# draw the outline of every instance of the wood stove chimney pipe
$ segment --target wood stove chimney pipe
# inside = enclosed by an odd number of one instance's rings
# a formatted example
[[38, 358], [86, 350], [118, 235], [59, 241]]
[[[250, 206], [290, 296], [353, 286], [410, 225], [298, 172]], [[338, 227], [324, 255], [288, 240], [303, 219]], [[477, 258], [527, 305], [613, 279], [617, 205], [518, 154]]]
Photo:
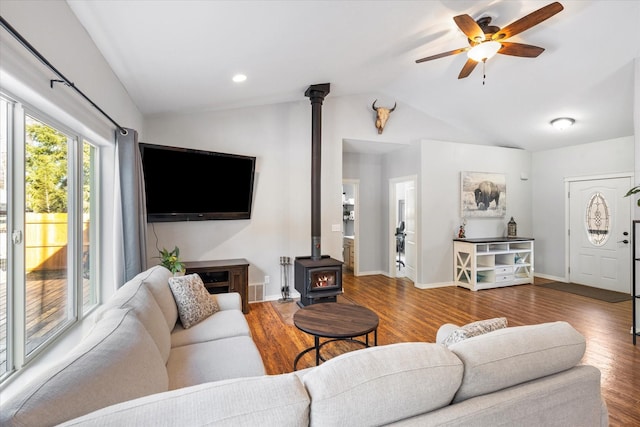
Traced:
[[305, 92], [305, 96], [310, 98], [312, 109], [312, 154], [311, 177], [311, 233], [312, 245], [311, 260], [321, 260], [321, 138], [322, 116], [322, 104], [325, 97], [330, 91], [330, 83], [321, 84], [311, 85]]

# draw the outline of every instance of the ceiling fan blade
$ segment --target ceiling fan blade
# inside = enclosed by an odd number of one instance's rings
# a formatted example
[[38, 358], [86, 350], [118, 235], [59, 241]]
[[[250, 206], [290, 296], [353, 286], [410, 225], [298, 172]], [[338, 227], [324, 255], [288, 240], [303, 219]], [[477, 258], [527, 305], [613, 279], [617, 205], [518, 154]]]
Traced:
[[416, 60], [416, 63], [419, 63], [428, 61], [440, 58], [457, 54], [464, 52], [470, 49], [470, 48], [466, 47], [468, 48], [461, 48], [431, 56], [423, 58]]
[[501, 54], [513, 56], [533, 58], [539, 56], [546, 49], [532, 45], [510, 42], [502, 42], [502, 47], [497, 52]]
[[564, 9], [562, 5], [558, 2], [554, 2], [535, 11], [512, 23], [503, 28], [492, 36], [492, 40], [500, 41], [509, 38], [526, 30], [540, 23], [558, 13]]
[[469, 58], [464, 65], [458, 77], [458, 79], [466, 78], [475, 68], [478, 63], [478, 62], [475, 61]]
[[453, 18], [456, 24], [467, 37], [471, 40], [475, 42], [480, 42], [485, 39], [485, 35], [483, 31], [476, 21], [468, 15], [466, 14], [464, 15], [460, 15]]

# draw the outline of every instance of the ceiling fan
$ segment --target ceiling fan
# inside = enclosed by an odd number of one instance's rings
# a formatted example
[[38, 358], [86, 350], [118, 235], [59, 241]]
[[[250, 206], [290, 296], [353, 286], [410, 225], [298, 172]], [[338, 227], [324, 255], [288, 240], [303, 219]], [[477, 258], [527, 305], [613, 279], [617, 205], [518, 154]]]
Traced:
[[504, 41], [509, 38], [526, 30], [542, 22], [563, 10], [563, 6], [558, 2], [554, 2], [535, 11], [508, 25], [502, 29], [490, 24], [492, 18], [487, 16], [480, 18], [476, 21], [467, 14], [455, 16], [453, 21], [468, 38], [469, 47], [461, 48], [416, 60], [419, 63], [457, 54], [467, 52], [468, 58], [459, 75], [458, 80], [469, 76], [479, 62], [484, 62], [498, 53], [506, 55], [532, 58], [538, 56], [546, 49], [531, 45]]

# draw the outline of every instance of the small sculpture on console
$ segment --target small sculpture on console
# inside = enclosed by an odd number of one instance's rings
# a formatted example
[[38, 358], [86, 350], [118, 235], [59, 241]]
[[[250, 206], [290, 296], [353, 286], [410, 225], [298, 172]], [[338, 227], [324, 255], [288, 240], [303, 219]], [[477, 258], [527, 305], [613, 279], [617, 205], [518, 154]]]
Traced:
[[461, 223], [461, 224], [458, 231], [458, 238], [464, 238], [466, 237], [465, 232], [465, 228], [466, 222], [464, 219]]

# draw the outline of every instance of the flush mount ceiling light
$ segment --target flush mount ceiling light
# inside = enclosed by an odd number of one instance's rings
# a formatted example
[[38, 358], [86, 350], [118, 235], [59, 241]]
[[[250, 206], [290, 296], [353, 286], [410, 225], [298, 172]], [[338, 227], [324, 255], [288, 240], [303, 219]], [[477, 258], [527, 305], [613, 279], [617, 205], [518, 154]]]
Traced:
[[572, 126], [575, 122], [575, 119], [567, 117], [560, 117], [562, 118], [557, 118], [552, 120], [550, 123], [553, 127], [559, 130], [563, 130], [568, 128]]
[[233, 82], [234, 82], [238, 83], [246, 81], [247, 77], [246, 75], [242, 74], [237, 74], [232, 77]]
[[500, 42], [494, 41], [486, 41], [480, 43], [476, 45], [467, 52], [468, 57], [473, 60], [477, 62], [482, 62], [495, 56], [502, 46]]

